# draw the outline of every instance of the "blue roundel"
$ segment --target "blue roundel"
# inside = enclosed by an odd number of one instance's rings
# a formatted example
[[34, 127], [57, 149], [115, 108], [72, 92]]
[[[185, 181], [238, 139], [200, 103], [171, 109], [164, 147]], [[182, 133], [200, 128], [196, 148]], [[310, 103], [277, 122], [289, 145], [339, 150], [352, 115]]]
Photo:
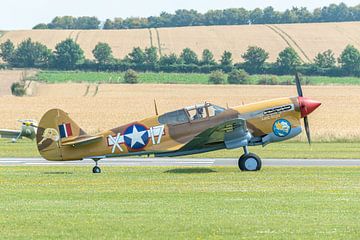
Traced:
[[281, 137], [285, 137], [290, 133], [291, 129], [291, 124], [288, 120], [284, 119], [278, 119], [280, 120], [276, 120], [273, 125], [273, 131], [276, 136]]
[[149, 136], [147, 128], [145, 126], [138, 124], [133, 124], [135, 125], [130, 125], [125, 131], [123, 135], [124, 135], [124, 140], [126, 145], [130, 148], [136, 150], [142, 149], [143, 148], [148, 144], [149, 140]]

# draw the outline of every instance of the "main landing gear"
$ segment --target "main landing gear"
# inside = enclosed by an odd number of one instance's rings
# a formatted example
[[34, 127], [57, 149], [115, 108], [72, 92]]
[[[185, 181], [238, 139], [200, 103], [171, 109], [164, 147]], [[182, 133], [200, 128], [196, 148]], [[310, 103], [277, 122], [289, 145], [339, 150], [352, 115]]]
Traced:
[[94, 166], [92, 171], [94, 172], [92, 173], [101, 173], [101, 170], [99, 166], [98, 168], [98, 161], [101, 159], [93, 159], [95, 162], [95, 166]]
[[261, 169], [262, 163], [260, 157], [255, 154], [251, 153], [249, 153], [248, 148], [247, 146], [244, 147], [244, 154], [240, 157], [238, 161], [238, 165], [241, 171], [258, 171]]

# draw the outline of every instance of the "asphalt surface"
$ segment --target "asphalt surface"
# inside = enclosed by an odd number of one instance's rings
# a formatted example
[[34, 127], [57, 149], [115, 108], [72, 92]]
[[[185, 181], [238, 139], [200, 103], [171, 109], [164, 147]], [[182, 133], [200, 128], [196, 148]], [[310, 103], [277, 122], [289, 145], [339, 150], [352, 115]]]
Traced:
[[[99, 161], [99, 166], [189, 166], [200, 167], [223, 166], [237, 166], [237, 159], [221, 159], [205, 158], [201, 159], [197, 158], [114, 158], [112, 159], [106, 159]], [[262, 159], [263, 166], [280, 166], [303, 167], [309, 166], [318, 167], [341, 166], [360, 166], [360, 159]], [[94, 161], [89, 159], [80, 161], [56, 162], [51, 162], [41, 158], [0, 158], [0, 166], [74, 166], [94, 166]]]

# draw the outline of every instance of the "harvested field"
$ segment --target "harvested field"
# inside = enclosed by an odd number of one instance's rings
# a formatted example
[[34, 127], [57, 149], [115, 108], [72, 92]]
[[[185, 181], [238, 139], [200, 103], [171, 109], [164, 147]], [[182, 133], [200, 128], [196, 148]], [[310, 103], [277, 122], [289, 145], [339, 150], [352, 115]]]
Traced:
[[[160, 113], [201, 102], [207, 101], [224, 106], [234, 106], [272, 98], [291, 96], [296, 95], [296, 88], [292, 86], [238, 86], [184, 85], [148, 84], [140, 85], [104, 84], [100, 85], [96, 96], [92, 97], [96, 90], [96, 86], [92, 84], [86, 97], [83, 96], [87, 90], [87, 84], [40, 84], [37, 90], [37, 96], [20, 98], [10, 96], [0, 97], [0, 107], [2, 115], [2, 120], [0, 128], [17, 128], [18, 124], [15, 120], [21, 118], [34, 118], [39, 120], [44, 112], [52, 108], [57, 107], [69, 112], [72, 118], [89, 133], [93, 133], [135, 120], [141, 119], [154, 114], [153, 98], [156, 98]], [[304, 86], [304, 95], [320, 101], [324, 104], [310, 116], [313, 139], [318, 141], [341, 140], [345, 139], [356, 140], [360, 138], [360, 129], [356, 127], [360, 114], [358, 107], [360, 103], [360, 87], [356, 86]], [[305, 136], [301, 135], [301, 140], [305, 140]]]
[[86, 58], [92, 59], [93, 57], [92, 51], [95, 47], [98, 42], [104, 42], [108, 43], [111, 47], [113, 52], [113, 55], [117, 57], [122, 58], [132, 51], [133, 47], [137, 47], [138, 46], [142, 48], [150, 47], [151, 46], [148, 29], [136, 29], [132, 30], [128, 30], [116, 31], [118, 30], [98, 31], [94, 30], [88, 31], [79, 31], [77, 41], [83, 49], [85, 53]]
[[252, 45], [260, 46], [270, 52], [270, 61], [276, 61], [277, 54], [288, 46], [278, 35], [277, 35], [265, 26], [263, 25], [254, 25], [252, 26], [222, 26], [198, 27], [166, 28], [158, 29], [160, 37], [162, 49], [162, 53], [168, 54], [173, 52], [180, 54], [183, 49], [187, 47], [193, 49], [200, 57], [203, 49], [209, 49], [213, 52], [215, 59], [220, 59], [225, 50], [232, 52], [234, 60], [241, 61], [241, 56], [251, 44]]
[[241, 56], [246, 50], [248, 46], [255, 45], [263, 48], [270, 53], [269, 57], [269, 61], [275, 61], [279, 52], [289, 46], [293, 48], [297, 51], [303, 62], [308, 62], [313, 60], [317, 53], [332, 49], [337, 57], [345, 47], [350, 44], [360, 48], [360, 22], [347, 22], [345, 23], [317, 23], [301, 24], [225, 26], [189, 27], [150, 29], [116, 30], [31, 30], [11, 31], [4, 33], [0, 40], [0, 43], [9, 39], [17, 44], [21, 41], [29, 37], [36, 41], [46, 44], [49, 48], [53, 49], [57, 43], [67, 38], [71, 38], [77, 41], [84, 50], [87, 58], [93, 58], [92, 51], [95, 46], [98, 42], [106, 42], [112, 47], [115, 57], [122, 58], [131, 51], [132, 48], [138, 46], [142, 48], [153, 46], [160, 48], [159, 52], [163, 54], [168, 54], [173, 52], [179, 54], [184, 48], [189, 47], [193, 49], [200, 57], [203, 50], [207, 48], [213, 51], [215, 58], [219, 59], [225, 50], [231, 51], [233, 54], [234, 61], [242, 61]]

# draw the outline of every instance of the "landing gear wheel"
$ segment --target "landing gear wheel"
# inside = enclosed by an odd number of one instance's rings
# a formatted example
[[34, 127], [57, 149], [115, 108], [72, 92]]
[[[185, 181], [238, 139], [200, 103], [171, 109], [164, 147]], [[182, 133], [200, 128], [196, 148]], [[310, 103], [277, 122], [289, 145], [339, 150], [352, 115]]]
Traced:
[[96, 166], [93, 168], [93, 173], [101, 173], [101, 171], [100, 167]]
[[241, 171], [258, 171], [261, 169], [262, 163], [262, 162], [259, 156], [255, 155], [257, 154], [248, 153], [243, 155], [239, 158], [238, 165]]

